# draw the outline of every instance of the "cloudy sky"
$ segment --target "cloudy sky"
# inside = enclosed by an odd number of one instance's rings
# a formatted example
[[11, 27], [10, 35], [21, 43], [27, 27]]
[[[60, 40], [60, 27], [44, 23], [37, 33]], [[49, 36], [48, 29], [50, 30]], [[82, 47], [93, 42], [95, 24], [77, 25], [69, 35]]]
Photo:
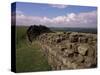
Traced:
[[49, 27], [79, 27], [92, 28], [96, 28], [97, 26], [97, 8], [95, 7], [79, 6], [66, 5], [50, 4], [45, 4], [31, 3], [27, 3], [17, 2], [16, 5], [16, 11], [14, 7], [12, 9], [13, 14], [15, 11], [16, 15], [16, 25], [23, 25], [27, 26], [37, 24], [37, 25], [41, 24], [45, 25]]

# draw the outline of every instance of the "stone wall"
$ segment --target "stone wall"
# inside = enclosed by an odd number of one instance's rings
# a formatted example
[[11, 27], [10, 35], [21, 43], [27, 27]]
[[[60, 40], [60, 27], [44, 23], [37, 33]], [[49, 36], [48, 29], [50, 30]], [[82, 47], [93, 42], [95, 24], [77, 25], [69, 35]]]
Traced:
[[57, 70], [72, 69], [78, 69], [89, 68], [93, 68], [97, 66], [97, 36], [96, 34], [86, 33], [70, 32], [58, 32], [54, 33], [45, 33], [39, 36], [38, 39], [39, 41], [43, 51], [48, 60], [48, 62], [51, 66], [53, 70]]

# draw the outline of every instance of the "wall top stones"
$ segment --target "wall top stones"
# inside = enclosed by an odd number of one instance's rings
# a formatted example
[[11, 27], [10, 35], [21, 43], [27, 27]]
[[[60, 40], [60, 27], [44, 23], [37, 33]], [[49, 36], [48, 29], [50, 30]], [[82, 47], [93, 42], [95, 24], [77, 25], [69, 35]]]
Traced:
[[57, 32], [53, 33], [47, 33], [41, 34], [38, 38], [39, 41], [42, 47], [44, 54], [47, 56], [48, 62], [52, 67], [52, 69], [56, 70], [65, 69], [71, 69], [86, 68], [96, 67], [97, 65], [97, 34], [86, 33], [72, 32]]

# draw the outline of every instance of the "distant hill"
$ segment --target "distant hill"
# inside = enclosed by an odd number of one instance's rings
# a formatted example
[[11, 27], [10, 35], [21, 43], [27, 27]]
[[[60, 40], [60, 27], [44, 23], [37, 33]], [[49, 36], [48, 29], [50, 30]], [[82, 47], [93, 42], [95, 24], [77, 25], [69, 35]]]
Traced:
[[56, 31], [62, 31], [67, 32], [65, 31], [77, 32], [90, 33], [95, 33], [96, 35], [97, 31], [97, 28], [77, 28], [65, 27], [50, 27], [51, 30]]

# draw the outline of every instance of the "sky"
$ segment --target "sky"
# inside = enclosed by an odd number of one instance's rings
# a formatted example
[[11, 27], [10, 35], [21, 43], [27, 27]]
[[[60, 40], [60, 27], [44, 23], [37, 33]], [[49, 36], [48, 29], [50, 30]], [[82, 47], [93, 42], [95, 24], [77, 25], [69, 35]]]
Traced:
[[23, 25], [28, 26], [36, 24], [37, 25], [41, 25], [39, 24], [44, 25], [50, 27], [78, 27], [83, 28], [81, 27], [86, 28], [96, 28], [97, 26], [97, 9], [96, 7], [84, 6], [79, 6], [69, 5], [53, 4], [47, 4], [31, 3], [17, 2], [16, 5], [16, 11], [14, 5], [12, 8], [12, 13], [16, 12], [15, 13], [17, 14], [12, 16], [16, 16], [16, 25], [20, 26]]

